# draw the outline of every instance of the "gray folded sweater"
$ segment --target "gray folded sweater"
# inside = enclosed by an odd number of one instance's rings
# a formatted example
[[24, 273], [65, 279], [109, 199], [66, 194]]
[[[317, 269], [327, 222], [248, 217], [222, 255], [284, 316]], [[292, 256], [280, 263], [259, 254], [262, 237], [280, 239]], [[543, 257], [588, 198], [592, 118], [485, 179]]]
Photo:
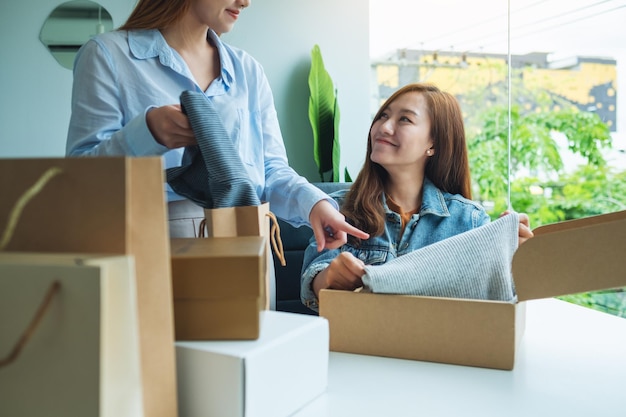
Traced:
[[235, 146], [231, 140], [212, 101], [206, 97], [203, 93], [195, 91], [183, 91], [180, 97], [181, 105], [187, 115], [198, 144], [186, 147], [183, 156], [181, 166], [167, 169], [166, 173], [168, 182], [174, 191], [207, 209], [243, 206], [257, 206], [261, 204], [258, 196]]
[[364, 289], [376, 293], [401, 294], [487, 300], [516, 301], [515, 290], [511, 271], [512, 259], [518, 245], [519, 217], [517, 213], [511, 213], [485, 225], [440, 241], [399, 257], [383, 265], [365, 267], [366, 273], [362, 278]]

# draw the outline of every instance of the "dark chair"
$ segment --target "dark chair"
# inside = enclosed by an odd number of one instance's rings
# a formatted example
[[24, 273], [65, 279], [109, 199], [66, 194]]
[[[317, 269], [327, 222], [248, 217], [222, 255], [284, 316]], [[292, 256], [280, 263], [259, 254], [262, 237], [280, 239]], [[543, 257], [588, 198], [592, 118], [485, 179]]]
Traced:
[[[281, 220], [279, 220], [281, 235], [286, 263], [285, 267], [281, 266], [279, 261], [274, 253], [274, 263], [276, 274], [276, 310], [281, 311], [317, 315], [317, 313], [303, 305], [300, 299], [300, 277], [304, 253], [310, 239], [313, 234], [311, 228], [307, 226], [296, 228]], [[332, 192], [350, 187], [351, 183], [339, 182], [340, 183], [327, 182], [313, 184], [328, 194]]]

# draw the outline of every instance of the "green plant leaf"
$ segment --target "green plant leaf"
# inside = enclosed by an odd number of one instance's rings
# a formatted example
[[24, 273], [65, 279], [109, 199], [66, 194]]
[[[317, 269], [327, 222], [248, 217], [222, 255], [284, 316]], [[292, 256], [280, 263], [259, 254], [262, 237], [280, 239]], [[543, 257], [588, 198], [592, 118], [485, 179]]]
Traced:
[[340, 113], [338, 103], [337, 92], [335, 89], [334, 112], [334, 126], [333, 131], [332, 154], [332, 162], [333, 178], [333, 182], [340, 182], [340, 152], [339, 133]]
[[346, 182], [353, 182], [353, 181], [351, 177], [347, 168], [348, 167], [345, 167], [344, 180]]
[[315, 45], [311, 52], [311, 67], [308, 81], [310, 93], [309, 102], [309, 118], [313, 132], [314, 146], [314, 158], [322, 181], [324, 181], [323, 173], [333, 169], [333, 147], [335, 135], [335, 112], [337, 108], [334, 86], [331, 77], [325, 69], [319, 46]]

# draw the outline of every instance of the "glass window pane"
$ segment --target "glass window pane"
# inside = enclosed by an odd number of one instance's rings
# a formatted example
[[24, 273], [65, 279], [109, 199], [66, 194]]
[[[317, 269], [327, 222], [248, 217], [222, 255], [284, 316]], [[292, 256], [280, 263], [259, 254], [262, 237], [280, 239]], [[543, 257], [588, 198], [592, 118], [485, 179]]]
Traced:
[[[421, 0], [399, 0], [391, 4], [383, 0], [370, 0], [370, 49], [374, 89], [371, 102], [372, 116], [384, 99], [399, 87], [410, 82], [431, 82], [458, 97], [464, 111], [475, 199], [483, 203], [494, 219], [511, 203], [512, 209], [529, 214], [533, 226], [617, 211], [626, 210], [626, 104], [617, 87], [626, 83], [626, 3], [614, 0], [482, 0], [474, 2], [451, 0], [428, 2]], [[626, 315], [626, 296], [612, 301], [603, 301], [613, 313]]]

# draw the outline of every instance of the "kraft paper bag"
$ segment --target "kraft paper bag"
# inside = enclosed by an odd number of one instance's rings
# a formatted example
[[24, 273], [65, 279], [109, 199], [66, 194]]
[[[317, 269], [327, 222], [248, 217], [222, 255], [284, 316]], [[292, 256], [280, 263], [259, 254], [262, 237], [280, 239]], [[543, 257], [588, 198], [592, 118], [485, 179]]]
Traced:
[[117, 417], [123, 416], [134, 417], [144, 416], [143, 410], [134, 261], [130, 256], [98, 256], [9, 253], [0, 253], [0, 416], [54, 417], [82, 417], [86, 416]]
[[132, 255], [135, 261], [140, 352], [145, 414], [151, 417], [171, 417], [177, 415], [177, 399], [169, 238], [168, 233], [162, 162], [160, 157], [133, 158], [119, 157], [79, 157], [81, 158], [0, 159], [0, 233], [6, 224], [12, 238], [0, 245], [5, 251], [117, 254]]
[[272, 254], [270, 244], [272, 245], [283, 266], [285, 265], [279, 226], [275, 216], [271, 213], [269, 203], [265, 202], [257, 206], [245, 206], [205, 209], [205, 220], [201, 225], [199, 236], [205, 236], [206, 229], [206, 237], [225, 237], [256, 236], [265, 237], [267, 242], [266, 252], [265, 285], [265, 293], [263, 297], [263, 309], [275, 309], [275, 280]]

